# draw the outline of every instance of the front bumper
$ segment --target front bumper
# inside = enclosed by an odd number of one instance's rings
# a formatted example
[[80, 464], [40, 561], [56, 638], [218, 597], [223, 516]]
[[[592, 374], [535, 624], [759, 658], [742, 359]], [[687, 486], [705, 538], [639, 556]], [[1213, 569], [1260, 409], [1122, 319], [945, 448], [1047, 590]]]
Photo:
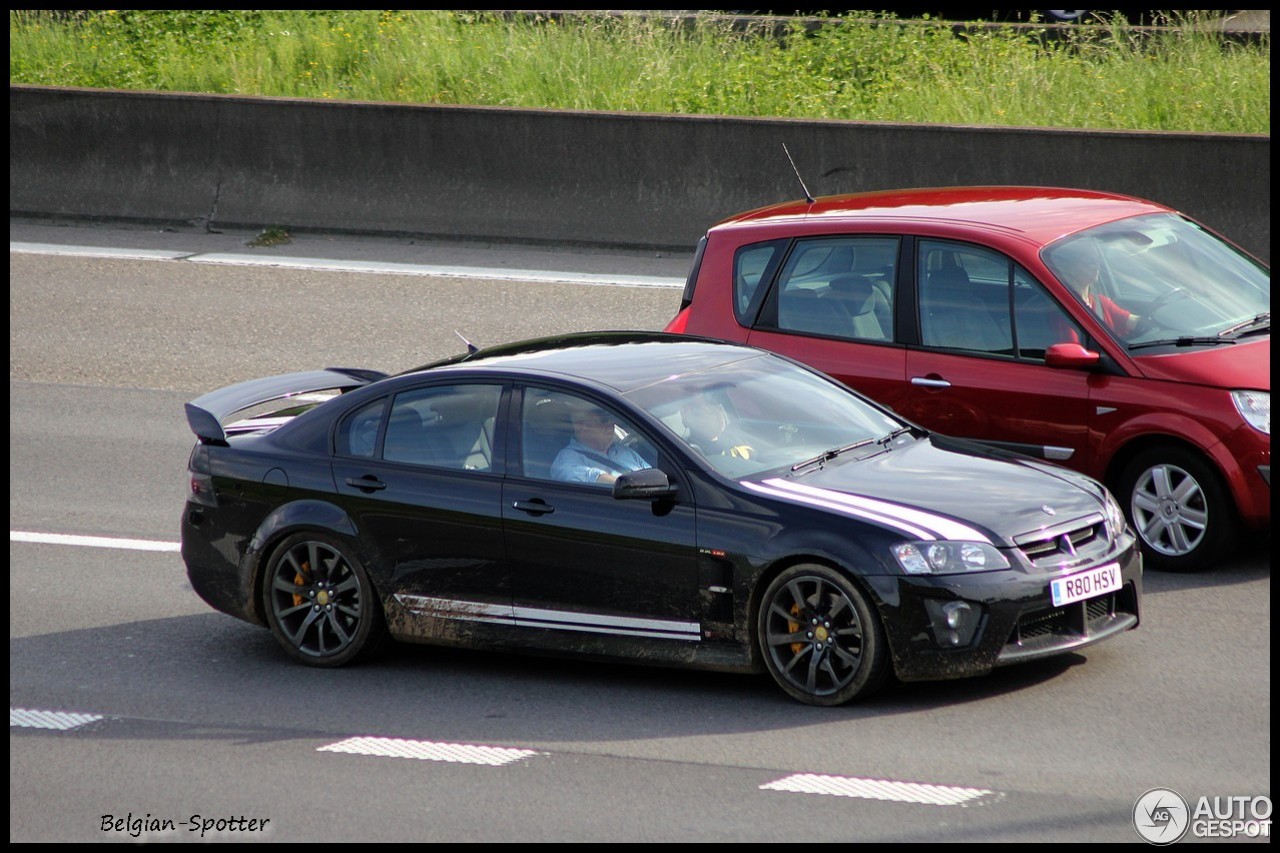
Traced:
[[[1117, 635], [1139, 625], [1142, 589], [1142, 562], [1135, 542], [1095, 563], [1058, 572], [1032, 571], [1022, 568], [965, 575], [876, 577], [866, 578], [878, 599], [897, 676], [904, 681], [968, 677], [984, 674], [997, 667], [1069, 653]], [[1050, 582], [1112, 561], [1120, 565], [1121, 587], [1096, 597], [1055, 607], [1050, 592]], [[945, 610], [962, 609], [970, 625], [961, 624], [958, 636], [939, 617]]]

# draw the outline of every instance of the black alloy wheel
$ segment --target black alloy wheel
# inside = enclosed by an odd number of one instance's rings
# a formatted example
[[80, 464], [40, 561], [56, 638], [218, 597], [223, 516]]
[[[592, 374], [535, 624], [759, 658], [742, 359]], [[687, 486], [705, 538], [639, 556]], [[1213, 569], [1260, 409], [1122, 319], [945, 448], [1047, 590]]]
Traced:
[[856, 586], [841, 573], [826, 566], [809, 564], [791, 567], [775, 578], [762, 597], [758, 619], [758, 637], [767, 668], [780, 687], [795, 699], [811, 705], [834, 706], [870, 694], [882, 686], [888, 674], [887, 642], [877, 615]]
[[277, 639], [290, 656], [308, 665], [337, 668], [377, 649], [385, 636], [385, 627], [379, 602], [363, 567], [339, 542], [323, 534], [301, 533], [289, 537], [276, 549], [269, 562], [263, 593], [268, 622]]

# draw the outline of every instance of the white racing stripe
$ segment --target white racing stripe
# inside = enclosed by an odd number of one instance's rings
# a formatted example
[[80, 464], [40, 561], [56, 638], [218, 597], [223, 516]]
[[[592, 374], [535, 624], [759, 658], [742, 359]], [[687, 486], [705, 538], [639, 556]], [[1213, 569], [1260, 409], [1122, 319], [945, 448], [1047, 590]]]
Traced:
[[533, 750], [477, 745], [442, 743], [379, 737], [352, 737], [336, 743], [320, 747], [317, 751], [384, 757], [402, 758], [495, 766], [504, 765], [543, 753]]
[[997, 792], [985, 789], [851, 777], [810, 774], [795, 774], [760, 786], [761, 790], [816, 794], [907, 803], [946, 806], [966, 806], [1003, 797]]
[[974, 528], [944, 516], [903, 505], [774, 478], [766, 481], [766, 485], [805, 496], [835, 502], [864, 512], [877, 514], [904, 523], [920, 526], [934, 532], [933, 538], [956, 541], [968, 541], [992, 544], [989, 537]]
[[146, 551], [180, 552], [180, 543], [149, 540], [30, 532], [10, 531], [10, 542], [20, 542], [105, 548]]
[[897, 529], [905, 535], [921, 540], [933, 540], [938, 538], [929, 531], [906, 523], [894, 517], [871, 512], [829, 499], [805, 495], [790, 491], [786, 491], [759, 483], [741, 482], [743, 486], [758, 493], [789, 502], [802, 504], [832, 511]]
[[10, 241], [10, 253], [58, 255], [115, 259], [180, 261], [205, 264], [252, 266], [365, 273], [481, 279], [520, 282], [563, 283], [627, 287], [683, 288], [684, 278], [604, 273], [582, 273], [578, 272], [385, 262], [260, 255], [220, 252], [193, 253], [167, 250], [123, 249], [99, 247], [15, 242]]

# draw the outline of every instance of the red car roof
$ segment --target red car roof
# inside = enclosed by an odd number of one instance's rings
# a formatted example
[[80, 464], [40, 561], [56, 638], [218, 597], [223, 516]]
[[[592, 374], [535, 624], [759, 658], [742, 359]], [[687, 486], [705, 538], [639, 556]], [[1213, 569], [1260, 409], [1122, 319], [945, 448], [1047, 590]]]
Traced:
[[1170, 208], [1155, 203], [1117, 194], [1096, 191], [1038, 187], [951, 187], [872, 192], [818, 198], [815, 202], [793, 201], [748, 211], [720, 222], [715, 229], [821, 220], [849, 224], [889, 221], [919, 220], [946, 221], [1017, 232], [1042, 245], [1084, 228], [1136, 215], [1170, 212]]

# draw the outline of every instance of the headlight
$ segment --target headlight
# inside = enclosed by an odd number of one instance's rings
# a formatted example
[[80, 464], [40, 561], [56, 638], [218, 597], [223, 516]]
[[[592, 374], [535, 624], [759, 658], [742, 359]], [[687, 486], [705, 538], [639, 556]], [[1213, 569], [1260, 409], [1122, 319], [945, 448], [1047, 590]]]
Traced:
[[1113, 541], [1125, 531], [1127, 522], [1122, 509], [1112, 494], [1104, 490], [1104, 514], [1109, 536]]
[[1010, 564], [1002, 553], [989, 544], [973, 542], [939, 541], [916, 541], [902, 543], [892, 546], [891, 551], [899, 564], [907, 574], [948, 574], [1008, 569]]
[[1231, 392], [1232, 399], [1240, 415], [1252, 426], [1266, 435], [1270, 435], [1270, 391], [1258, 391], [1238, 390]]

